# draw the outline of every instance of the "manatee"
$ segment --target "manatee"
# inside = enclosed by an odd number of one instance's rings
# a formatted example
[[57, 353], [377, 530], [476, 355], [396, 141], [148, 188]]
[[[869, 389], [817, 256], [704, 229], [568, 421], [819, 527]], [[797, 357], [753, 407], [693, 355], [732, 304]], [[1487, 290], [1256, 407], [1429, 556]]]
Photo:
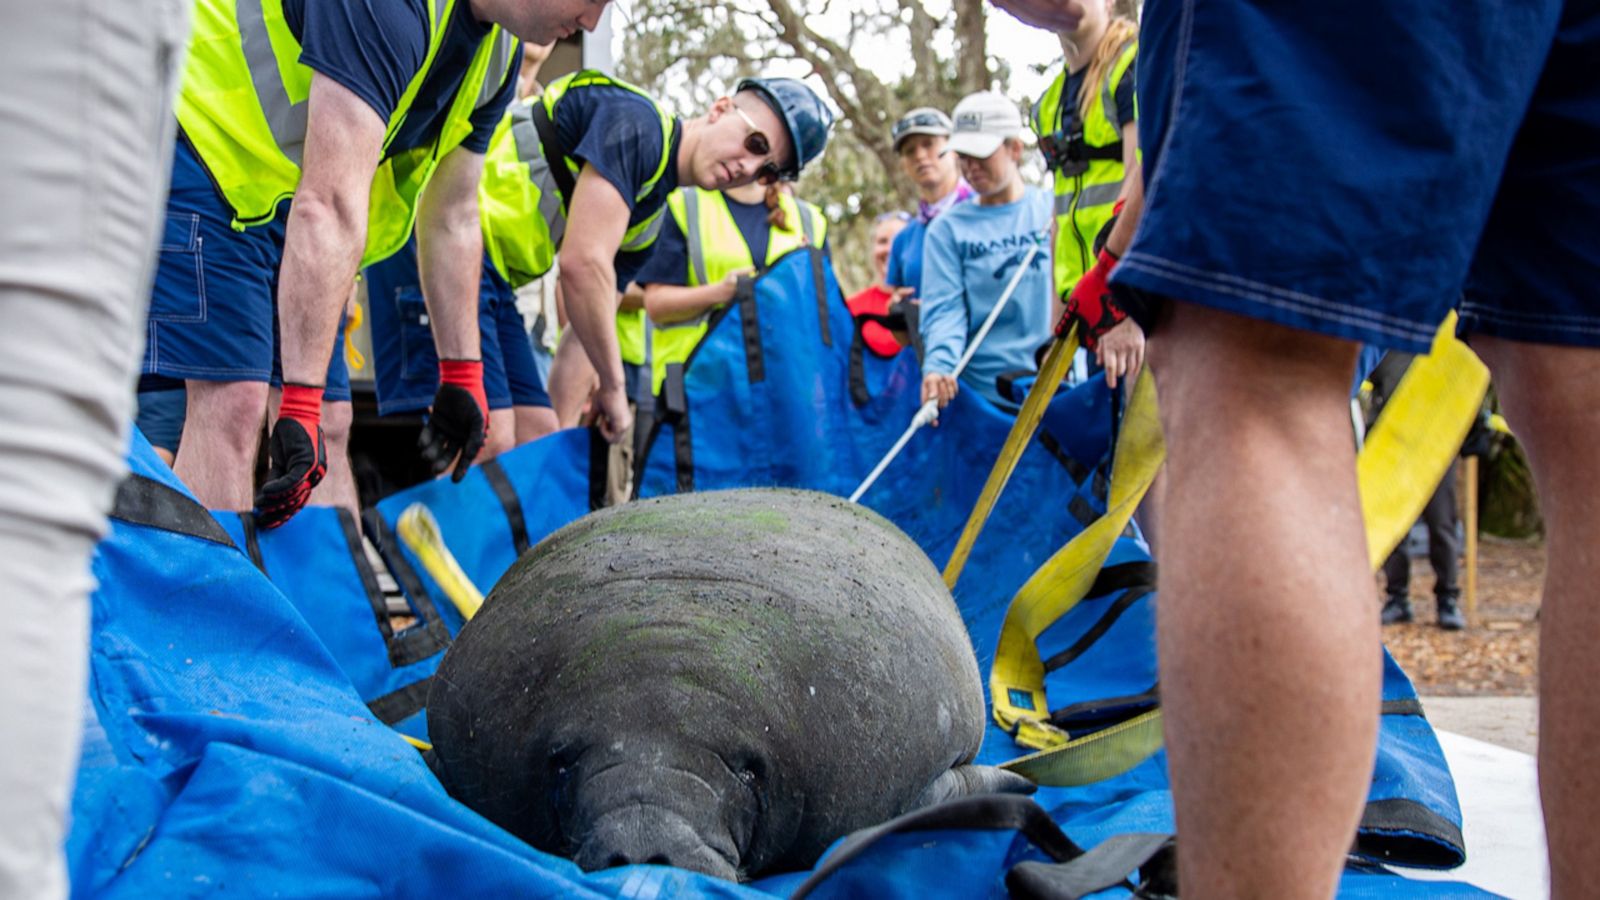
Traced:
[[667, 864], [736, 881], [809, 867], [836, 838], [928, 804], [976, 792], [1033, 790], [1025, 778], [973, 764], [985, 726], [985, 703], [973, 649], [950, 594], [925, 554], [887, 519], [832, 495], [792, 490], [737, 490], [685, 494], [625, 504], [592, 514], [550, 536], [514, 563], [448, 651], [433, 682], [427, 707], [433, 768], [450, 794], [536, 848], [573, 858], [585, 871], [637, 863]]

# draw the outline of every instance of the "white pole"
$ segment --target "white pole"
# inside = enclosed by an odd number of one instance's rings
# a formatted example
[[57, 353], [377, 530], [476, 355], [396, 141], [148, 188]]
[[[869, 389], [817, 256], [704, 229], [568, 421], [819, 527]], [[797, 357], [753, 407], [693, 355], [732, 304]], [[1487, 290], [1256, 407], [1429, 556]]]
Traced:
[[[1018, 268], [978, 331], [969, 342], [951, 377], [958, 378], [996, 322], [999, 314], [1011, 297], [1038, 251], [1040, 245], [1036, 240], [1029, 248]], [[915, 432], [924, 426], [938, 419], [938, 399], [930, 399], [921, 406], [906, 430], [848, 499], [853, 503], [857, 502], [901, 451]]]

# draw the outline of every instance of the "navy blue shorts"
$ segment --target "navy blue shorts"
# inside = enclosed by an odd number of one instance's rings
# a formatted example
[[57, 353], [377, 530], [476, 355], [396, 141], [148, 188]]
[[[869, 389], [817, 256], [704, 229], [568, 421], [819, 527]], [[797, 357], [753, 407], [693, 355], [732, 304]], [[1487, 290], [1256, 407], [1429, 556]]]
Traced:
[[138, 394], [135, 424], [154, 447], [176, 453], [186, 417], [186, 390], [181, 387], [145, 391]]
[[[284, 213], [272, 223], [238, 232], [231, 227], [232, 215], [186, 140], [176, 141], [170, 190], [147, 323], [147, 340], [141, 373], [169, 379], [219, 381], [256, 381], [277, 383], [275, 291], [284, 238]], [[330, 400], [350, 400], [349, 378], [341, 340], [336, 342], [327, 375], [325, 397]]]
[[[380, 415], [422, 412], [432, 404], [438, 383], [438, 358], [417, 271], [415, 238], [394, 255], [366, 269], [375, 384]], [[480, 286], [480, 339], [486, 398], [491, 410], [523, 406], [551, 406], [533, 354], [531, 339], [516, 305], [514, 291], [485, 258]]]
[[1462, 3], [1410, 0], [1360, 5], [1232, 0], [1147, 0], [1139, 60], [1140, 137], [1147, 180], [1146, 208], [1133, 244], [1113, 277], [1117, 285], [1341, 338], [1423, 352], [1440, 319], [1460, 302], [1463, 330], [1525, 341], [1600, 346], [1600, 28], [1600, 0], [1472, 0]]

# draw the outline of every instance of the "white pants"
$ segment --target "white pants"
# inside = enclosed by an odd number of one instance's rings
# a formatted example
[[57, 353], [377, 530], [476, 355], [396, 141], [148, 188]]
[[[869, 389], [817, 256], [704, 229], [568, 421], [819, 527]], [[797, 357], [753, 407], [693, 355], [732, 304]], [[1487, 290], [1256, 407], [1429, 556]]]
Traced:
[[0, 883], [0, 897], [64, 897], [68, 885], [61, 851], [76, 768], [85, 694], [90, 556], [122, 473], [152, 267], [170, 165], [173, 122], [171, 100], [188, 14], [187, 0], [0, 0], [0, 288]]

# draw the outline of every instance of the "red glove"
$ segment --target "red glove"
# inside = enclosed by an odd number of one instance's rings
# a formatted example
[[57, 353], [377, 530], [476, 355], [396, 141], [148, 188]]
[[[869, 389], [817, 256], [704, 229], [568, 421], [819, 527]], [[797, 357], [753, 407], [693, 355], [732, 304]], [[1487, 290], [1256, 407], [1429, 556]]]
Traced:
[[421, 454], [436, 475], [455, 463], [452, 480], [459, 482], [483, 446], [488, 432], [488, 407], [482, 379], [483, 366], [480, 360], [445, 360], [440, 361], [440, 384], [426, 423], [419, 438]]
[[306, 504], [313, 489], [325, 476], [327, 468], [325, 445], [319, 422], [324, 387], [311, 385], [284, 384], [279, 416], [272, 430], [269, 446], [269, 465], [266, 479], [255, 499], [257, 521], [263, 528], [274, 528], [286, 522]]
[[1118, 260], [1117, 256], [1107, 248], [1101, 250], [1094, 266], [1080, 278], [1070, 293], [1064, 314], [1055, 326], [1055, 334], [1059, 337], [1064, 335], [1075, 320], [1080, 324], [1079, 331], [1083, 346], [1092, 351], [1105, 333], [1128, 317], [1126, 313], [1114, 300], [1109, 289], [1108, 280]]

